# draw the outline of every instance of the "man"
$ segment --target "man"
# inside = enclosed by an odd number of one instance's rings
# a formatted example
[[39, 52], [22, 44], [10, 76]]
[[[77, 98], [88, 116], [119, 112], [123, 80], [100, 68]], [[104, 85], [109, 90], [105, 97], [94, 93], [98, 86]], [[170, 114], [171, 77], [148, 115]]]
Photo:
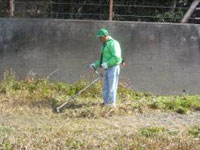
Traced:
[[106, 106], [110, 106], [115, 107], [116, 103], [116, 99], [117, 93], [118, 83], [120, 71], [120, 64], [122, 63], [121, 50], [119, 42], [115, 40], [110, 36], [109, 35], [107, 30], [102, 28], [98, 31], [97, 36], [102, 44], [101, 51], [101, 56], [99, 60], [89, 66], [92, 67], [96, 67], [94, 68], [100, 67], [104, 68], [106, 72], [105, 71], [104, 82], [103, 93], [104, 105]]

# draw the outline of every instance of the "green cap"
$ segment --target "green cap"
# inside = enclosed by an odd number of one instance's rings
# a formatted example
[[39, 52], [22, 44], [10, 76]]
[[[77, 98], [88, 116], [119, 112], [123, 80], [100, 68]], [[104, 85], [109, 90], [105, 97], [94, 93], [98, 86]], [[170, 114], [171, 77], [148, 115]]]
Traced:
[[107, 30], [103, 28], [101, 28], [97, 33], [97, 37], [108, 36], [109, 35]]

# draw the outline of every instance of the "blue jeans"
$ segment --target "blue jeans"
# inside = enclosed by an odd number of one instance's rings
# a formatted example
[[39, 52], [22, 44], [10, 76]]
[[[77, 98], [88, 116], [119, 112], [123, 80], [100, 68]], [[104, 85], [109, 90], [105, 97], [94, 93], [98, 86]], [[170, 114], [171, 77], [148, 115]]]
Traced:
[[120, 71], [120, 67], [121, 66], [117, 65], [115, 66], [114, 66], [110, 68], [108, 68], [105, 74], [104, 79], [103, 96], [105, 106], [106, 105], [110, 105], [115, 106], [116, 102], [117, 93], [118, 83]]

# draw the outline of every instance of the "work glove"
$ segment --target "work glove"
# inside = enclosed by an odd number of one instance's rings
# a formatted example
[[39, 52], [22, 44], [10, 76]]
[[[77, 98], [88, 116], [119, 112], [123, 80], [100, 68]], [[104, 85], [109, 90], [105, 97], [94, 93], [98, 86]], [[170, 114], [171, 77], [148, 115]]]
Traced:
[[96, 68], [94, 63], [92, 64], [91, 64], [88, 66], [92, 69]]
[[108, 67], [107, 63], [102, 63], [102, 65], [101, 66], [105, 69], [109, 68]]

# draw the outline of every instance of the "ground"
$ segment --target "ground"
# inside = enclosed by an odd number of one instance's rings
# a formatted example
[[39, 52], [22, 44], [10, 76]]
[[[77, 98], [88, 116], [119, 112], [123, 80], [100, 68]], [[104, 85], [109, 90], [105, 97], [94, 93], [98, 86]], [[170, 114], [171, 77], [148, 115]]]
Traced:
[[[0, 150], [91, 150], [200, 150], [200, 95], [164, 96], [156, 96], [149, 93], [138, 92], [119, 85], [117, 105], [117, 108], [104, 107], [100, 105], [102, 103], [101, 94], [102, 84], [98, 83], [89, 89], [75, 100], [69, 98], [79, 91], [88, 84], [88, 81], [81, 81], [72, 85], [61, 83], [54, 83], [50, 82], [45, 79], [32, 81], [17, 81], [13, 76], [9, 76], [0, 82]], [[66, 108], [62, 110], [62, 113], [55, 113], [55, 108], [65, 102], [67, 102]]]
[[163, 112], [153, 111], [146, 113], [136, 113], [129, 115], [107, 117], [102, 117], [94, 119], [87, 118], [69, 118], [65, 113], [57, 114], [47, 108], [43, 110], [40, 108], [28, 108], [26, 109], [18, 107], [14, 111], [18, 110], [16, 114], [8, 111], [0, 114], [0, 135], [1, 133], [0, 142], [1, 142], [0, 149], [50, 149], [110, 149], [148, 149], [146, 150], [153, 149], [169, 149], [198, 150], [200, 147], [200, 141], [199, 137], [195, 137], [189, 136], [189, 131], [195, 128], [195, 126], [200, 125], [200, 112], [194, 112], [187, 114], [178, 114], [174, 112]]

